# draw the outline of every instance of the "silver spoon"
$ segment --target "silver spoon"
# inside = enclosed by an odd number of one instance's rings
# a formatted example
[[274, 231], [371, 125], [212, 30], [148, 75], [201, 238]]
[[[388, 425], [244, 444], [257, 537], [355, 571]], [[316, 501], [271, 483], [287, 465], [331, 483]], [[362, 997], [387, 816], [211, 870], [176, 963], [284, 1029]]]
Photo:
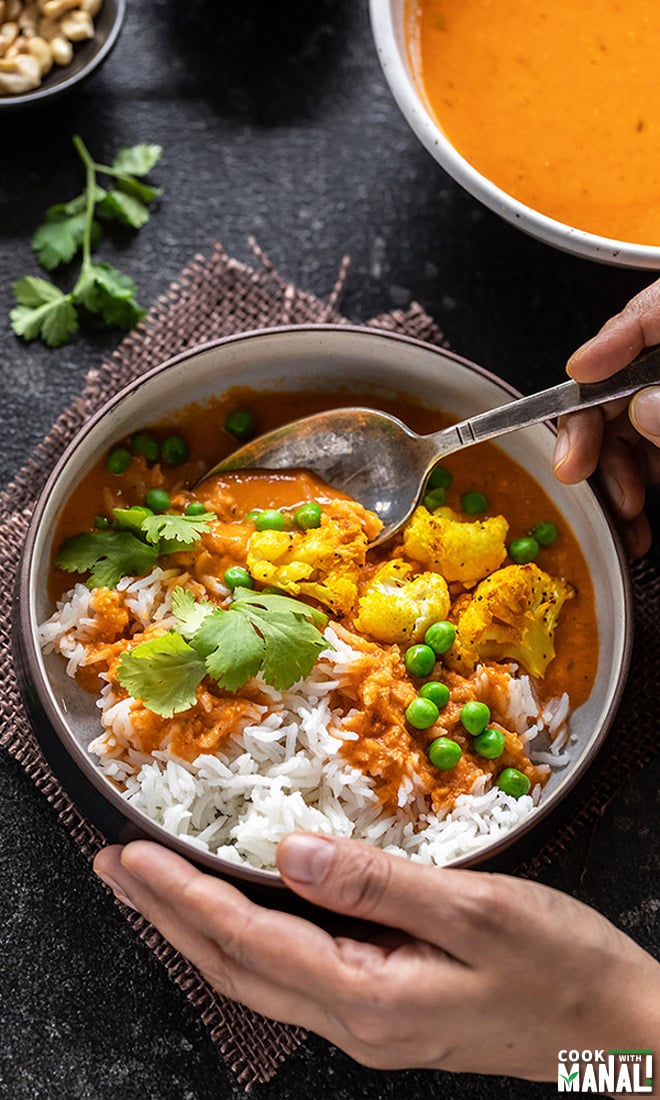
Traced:
[[384, 526], [373, 546], [391, 538], [411, 516], [430, 473], [439, 460], [466, 447], [565, 414], [628, 396], [643, 388], [660, 382], [660, 344], [647, 350], [621, 371], [605, 380], [592, 383], [569, 381], [538, 393], [518, 399], [429, 435], [418, 435], [395, 417], [369, 408], [350, 407], [331, 410], [300, 419], [258, 437], [212, 468], [203, 478], [248, 467], [266, 469], [309, 469], [329, 485], [351, 496], [380, 517]]

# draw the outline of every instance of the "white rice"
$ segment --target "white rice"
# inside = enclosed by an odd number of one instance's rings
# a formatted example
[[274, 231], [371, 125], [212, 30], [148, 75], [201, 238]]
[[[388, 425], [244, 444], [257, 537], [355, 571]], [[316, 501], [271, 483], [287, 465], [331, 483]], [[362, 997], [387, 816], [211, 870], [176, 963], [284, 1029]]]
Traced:
[[[323, 652], [309, 677], [283, 693], [256, 679], [269, 705], [254, 705], [233, 734], [216, 753], [201, 753], [191, 764], [163, 748], [147, 756], [131, 746], [131, 698], [117, 699], [107, 682], [98, 701], [103, 732], [88, 746], [106, 779], [121, 788], [126, 801], [172, 833], [194, 845], [235, 862], [273, 870], [278, 841], [295, 829], [362, 839], [418, 862], [441, 865], [475, 852], [511, 830], [534, 809], [541, 795], [540, 784], [518, 800], [489, 785], [490, 775], [480, 777], [470, 794], [458, 797], [451, 812], [430, 813], [428, 798], [414, 770], [400, 783], [396, 811], [384, 809], [372, 779], [350, 764], [340, 751], [345, 740], [358, 738], [345, 725], [350, 717], [333, 707], [333, 693], [343, 684], [350, 666], [363, 658], [328, 626], [324, 634], [333, 648]], [[567, 759], [569, 697], [565, 695], [540, 707], [529, 678], [510, 665], [507, 693], [499, 693], [498, 708], [522, 741], [533, 762], [542, 769], [565, 766]], [[57, 651], [67, 660], [67, 671], [72, 677], [85, 662], [86, 648], [94, 634], [93, 593], [79, 583], [58, 602], [56, 613], [39, 629], [44, 652]], [[118, 586], [139, 630], [153, 622], [171, 627], [171, 589], [188, 579], [178, 571], [157, 568], [142, 579], [124, 578]], [[489, 670], [481, 667], [476, 678], [486, 684]]]

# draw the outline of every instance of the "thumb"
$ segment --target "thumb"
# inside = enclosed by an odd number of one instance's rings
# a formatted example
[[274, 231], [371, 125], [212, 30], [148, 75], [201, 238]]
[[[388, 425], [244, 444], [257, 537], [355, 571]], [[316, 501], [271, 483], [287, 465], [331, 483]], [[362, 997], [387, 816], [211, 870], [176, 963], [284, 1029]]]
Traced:
[[500, 877], [420, 865], [384, 851], [364, 842], [302, 833], [291, 833], [279, 844], [277, 860], [280, 873], [289, 887], [308, 901], [336, 912], [398, 929], [442, 947], [447, 952], [466, 961], [471, 952], [465, 933], [466, 915], [481, 908], [487, 879]]
[[637, 431], [656, 446], [660, 447], [660, 387], [649, 387], [636, 394], [631, 401], [629, 411], [630, 418]]

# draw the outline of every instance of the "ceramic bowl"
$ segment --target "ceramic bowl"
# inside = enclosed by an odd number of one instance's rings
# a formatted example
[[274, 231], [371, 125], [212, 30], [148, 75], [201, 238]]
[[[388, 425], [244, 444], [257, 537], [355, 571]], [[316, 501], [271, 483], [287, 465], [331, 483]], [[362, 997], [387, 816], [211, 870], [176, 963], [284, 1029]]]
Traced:
[[[190, 402], [202, 402], [237, 385], [281, 393], [303, 391], [373, 393], [373, 399], [409, 394], [460, 419], [511, 400], [516, 393], [503, 381], [455, 355], [410, 338], [352, 326], [308, 326], [266, 330], [230, 337], [183, 353], [146, 374], [123, 391], [91, 418], [58, 461], [36, 505], [21, 561], [14, 612], [15, 653], [23, 694], [42, 748], [56, 774], [80, 809], [112, 839], [123, 841], [138, 835], [158, 840], [206, 868], [258, 889], [281, 888], [278, 874], [232, 864], [192, 847], [185, 839], [170, 834], [127, 803], [98, 769], [85, 747], [101, 731], [94, 699], [65, 674], [65, 661], [58, 654], [42, 655], [36, 629], [53, 611], [46, 589], [57, 519], [79, 478], [119, 439], [169, 416]], [[571, 487], [558, 484], [552, 475], [553, 429], [540, 424], [503, 438], [498, 444], [531, 473], [555, 503], [579, 539], [592, 574], [598, 602], [599, 664], [590, 699], [573, 713], [571, 763], [549, 779], [540, 805], [520, 826], [461, 865], [492, 859], [532, 830], [558, 806], [588, 768], [602, 744], [615, 713], [630, 657], [630, 600], [626, 571], [617, 539], [592, 488], [586, 483]]]
[[425, 103], [407, 44], [409, 40], [408, 23], [410, 12], [407, 0], [370, 0], [370, 13], [373, 35], [383, 72], [396, 101], [411, 128], [429, 152], [448, 174], [477, 199], [504, 219], [535, 238], [562, 250], [588, 259], [626, 267], [660, 269], [660, 247], [623, 242], [583, 231], [544, 215], [510, 196], [478, 171], [458, 152], [438, 124]]
[[38, 88], [20, 95], [0, 95], [0, 110], [10, 111], [37, 105], [56, 98], [83, 81], [95, 71], [107, 57], [115, 45], [120, 34], [126, 13], [126, 0], [104, 0], [102, 7], [94, 19], [95, 34], [92, 39], [72, 44], [74, 48], [73, 57], [70, 63], [61, 67], [54, 65], [50, 72], [46, 75]]

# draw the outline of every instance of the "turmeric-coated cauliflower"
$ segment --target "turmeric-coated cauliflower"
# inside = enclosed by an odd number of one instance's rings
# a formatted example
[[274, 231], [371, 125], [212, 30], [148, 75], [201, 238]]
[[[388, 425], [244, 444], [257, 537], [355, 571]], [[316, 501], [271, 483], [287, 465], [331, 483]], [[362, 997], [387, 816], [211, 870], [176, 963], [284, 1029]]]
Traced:
[[519, 662], [531, 676], [542, 678], [555, 654], [553, 636], [561, 609], [565, 601], [573, 597], [574, 591], [570, 585], [545, 573], [534, 564], [510, 565], [495, 572], [480, 583], [459, 615], [456, 641], [444, 660], [467, 676], [479, 661], [485, 659], [502, 660], [508, 658]]
[[381, 642], [407, 644], [420, 641], [431, 624], [446, 617], [449, 610], [450, 600], [447, 584], [440, 574], [425, 571], [410, 579], [413, 569], [412, 565], [402, 559], [397, 558], [386, 562], [375, 573], [359, 600], [359, 612], [354, 622], [354, 628]]
[[430, 569], [443, 575], [448, 582], [458, 581], [467, 587], [471, 587], [501, 565], [507, 554], [505, 541], [509, 526], [507, 520], [500, 515], [472, 522], [463, 522], [450, 508], [442, 508], [431, 514], [425, 507], [418, 507], [404, 530], [404, 551], [406, 556]]
[[368, 512], [358, 503], [348, 500], [334, 500], [324, 505], [320, 527], [304, 531], [285, 531], [267, 530], [253, 533], [249, 539], [246, 565], [251, 576], [263, 584], [274, 586], [294, 596], [305, 596], [318, 600], [339, 616], [347, 614], [356, 602], [360, 572], [364, 565], [368, 543], [382, 525], [377, 517]]

